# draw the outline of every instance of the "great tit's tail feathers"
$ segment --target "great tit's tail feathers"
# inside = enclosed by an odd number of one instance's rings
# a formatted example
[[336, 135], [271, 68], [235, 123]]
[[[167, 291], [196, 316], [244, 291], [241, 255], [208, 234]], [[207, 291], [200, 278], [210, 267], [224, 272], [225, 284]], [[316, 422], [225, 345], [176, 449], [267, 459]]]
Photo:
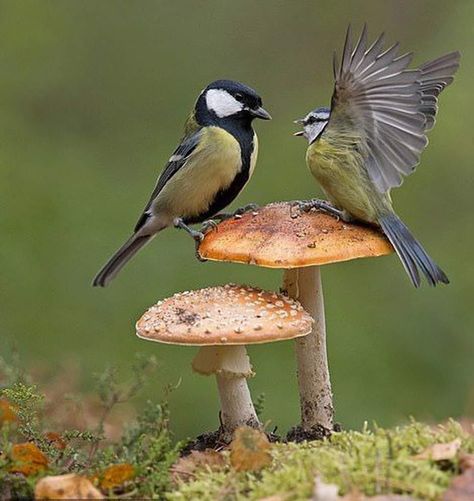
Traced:
[[105, 287], [117, 274], [130, 259], [145, 245], [152, 239], [154, 235], [146, 235], [138, 236], [135, 234], [114, 254], [98, 273], [94, 279], [93, 286]]
[[421, 282], [419, 272], [420, 270], [425, 276], [430, 286], [435, 286], [438, 282], [448, 284], [449, 280], [445, 273], [439, 267], [430, 257], [421, 245], [410, 232], [406, 225], [394, 214], [390, 214], [380, 218], [379, 223], [383, 231], [390, 241], [399, 257], [414, 286], [419, 287]]

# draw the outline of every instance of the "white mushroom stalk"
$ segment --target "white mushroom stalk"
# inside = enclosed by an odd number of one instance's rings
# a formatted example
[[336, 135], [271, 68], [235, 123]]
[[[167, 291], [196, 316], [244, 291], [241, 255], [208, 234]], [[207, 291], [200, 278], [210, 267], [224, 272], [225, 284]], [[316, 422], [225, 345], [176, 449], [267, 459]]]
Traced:
[[221, 438], [226, 441], [230, 440], [235, 430], [241, 426], [262, 427], [256, 413], [246, 379], [254, 375], [245, 346], [210, 346], [208, 347], [201, 347], [193, 361], [192, 365], [195, 372], [205, 375], [215, 374], [220, 402]]
[[309, 335], [295, 340], [295, 349], [298, 369], [297, 374], [300, 398], [301, 424], [304, 431], [309, 431], [320, 425], [327, 431], [332, 431], [334, 414], [326, 344], [326, 330], [323, 293], [319, 266], [312, 267], [298, 268], [284, 271], [283, 287], [289, 296], [299, 301], [307, 312], [314, 318], [313, 329]]

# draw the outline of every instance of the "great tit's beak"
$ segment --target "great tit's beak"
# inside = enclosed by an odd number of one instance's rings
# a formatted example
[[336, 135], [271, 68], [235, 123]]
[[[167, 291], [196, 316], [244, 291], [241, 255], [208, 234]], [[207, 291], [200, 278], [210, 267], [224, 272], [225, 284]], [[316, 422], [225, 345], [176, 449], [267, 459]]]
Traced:
[[252, 115], [257, 118], [259, 118], [265, 120], [269, 120], [272, 118], [270, 114], [262, 107], [258, 107], [258, 108], [249, 110]]

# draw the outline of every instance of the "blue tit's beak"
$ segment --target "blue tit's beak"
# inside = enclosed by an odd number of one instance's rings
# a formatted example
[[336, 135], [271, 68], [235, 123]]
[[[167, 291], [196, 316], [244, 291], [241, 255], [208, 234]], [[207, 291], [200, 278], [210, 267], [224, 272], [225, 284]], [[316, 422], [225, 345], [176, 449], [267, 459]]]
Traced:
[[[293, 121], [295, 122], [293, 123], [300, 125], [304, 124], [304, 119], [298, 119]], [[297, 136], [303, 136], [304, 134], [304, 130], [296, 132], [292, 135]]]
[[250, 114], [257, 118], [259, 118], [265, 120], [271, 120], [271, 115], [262, 107], [257, 107], [259, 108], [251, 109], [249, 110]]

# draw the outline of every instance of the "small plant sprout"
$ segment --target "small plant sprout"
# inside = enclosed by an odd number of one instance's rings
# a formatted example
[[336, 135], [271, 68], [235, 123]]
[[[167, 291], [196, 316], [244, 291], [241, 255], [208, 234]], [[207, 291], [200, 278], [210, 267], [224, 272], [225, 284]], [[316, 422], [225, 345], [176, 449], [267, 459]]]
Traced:
[[393, 249], [383, 235], [373, 228], [345, 223], [319, 211], [301, 212], [295, 203], [282, 202], [271, 204], [237, 218], [227, 220], [219, 224], [215, 231], [208, 231], [198, 250], [202, 259], [252, 264], [263, 267], [284, 269], [283, 291], [290, 297], [298, 300], [314, 319], [313, 331], [307, 336], [297, 339], [295, 343], [300, 398], [302, 434], [307, 438], [315, 438], [327, 435], [333, 428], [333, 404], [327, 357], [324, 303], [319, 266], [364, 257], [380, 256], [392, 253]]
[[153, 306], [141, 317], [136, 326], [137, 335], [144, 339], [171, 344], [201, 346], [192, 364], [193, 371], [205, 375], [215, 375], [220, 399], [221, 409], [220, 416], [221, 424], [219, 440], [226, 443], [230, 441], [235, 430], [240, 426], [261, 427], [248, 389], [247, 378], [254, 376], [246, 350], [245, 345], [263, 343], [294, 338], [307, 335], [311, 331], [312, 320], [298, 302], [283, 295], [245, 286], [225, 285], [180, 293]]

